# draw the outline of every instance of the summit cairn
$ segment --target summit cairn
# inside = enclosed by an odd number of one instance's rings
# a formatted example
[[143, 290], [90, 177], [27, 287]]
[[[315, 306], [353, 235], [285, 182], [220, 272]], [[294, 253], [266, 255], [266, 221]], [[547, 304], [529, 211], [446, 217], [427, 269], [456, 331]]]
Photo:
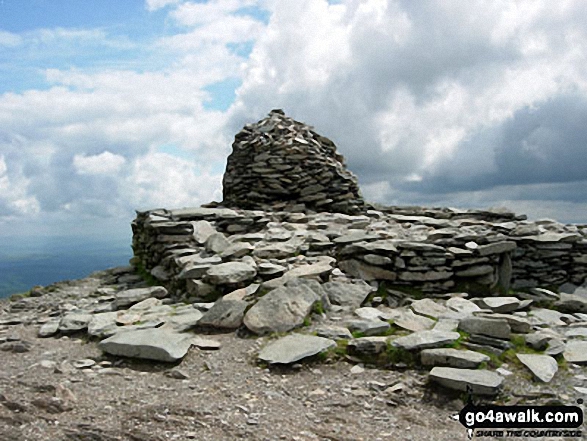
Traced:
[[333, 212], [355, 214], [363, 211], [364, 204], [355, 175], [346, 169], [344, 157], [336, 152], [336, 146], [331, 140], [316, 133], [313, 128], [286, 116], [282, 110], [273, 109], [267, 117], [254, 124], [248, 124], [236, 135], [223, 179], [223, 206], [234, 208], [268, 210]]

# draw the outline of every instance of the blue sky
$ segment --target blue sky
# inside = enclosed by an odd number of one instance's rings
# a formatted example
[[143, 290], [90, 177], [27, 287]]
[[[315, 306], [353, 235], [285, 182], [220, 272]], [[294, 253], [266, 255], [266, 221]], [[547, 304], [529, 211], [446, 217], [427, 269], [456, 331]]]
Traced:
[[0, 0], [0, 235], [100, 235], [105, 231], [127, 232], [136, 209], [191, 206], [222, 199], [222, 175], [233, 138], [243, 125], [260, 119], [276, 107], [334, 140], [368, 200], [391, 204], [473, 207], [505, 206], [534, 218], [549, 217], [568, 222], [587, 222], [587, 70], [587, 4], [582, 1], [470, 1], [416, 2], [405, 0], [207, 0], [83, 1]]

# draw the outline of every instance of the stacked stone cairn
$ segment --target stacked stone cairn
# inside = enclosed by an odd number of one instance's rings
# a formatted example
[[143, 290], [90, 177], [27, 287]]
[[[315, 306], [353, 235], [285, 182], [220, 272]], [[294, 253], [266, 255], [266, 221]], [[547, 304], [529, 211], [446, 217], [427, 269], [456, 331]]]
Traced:
[[248, 124], [236, 135], [232, 152], [228, 158], [223, 181], [223, 205], [229, 207], [268, 210], [304, 211], [308, 209], [323, 212], [360, 213], [364, 205], [356, 177], [346, 169], [343, 156], [337, 153], [335, 144], [329, 139], [316, 133], [313, 128], [286, 116], [282, 110], [271, 110], [268, 116], [255, 124]]

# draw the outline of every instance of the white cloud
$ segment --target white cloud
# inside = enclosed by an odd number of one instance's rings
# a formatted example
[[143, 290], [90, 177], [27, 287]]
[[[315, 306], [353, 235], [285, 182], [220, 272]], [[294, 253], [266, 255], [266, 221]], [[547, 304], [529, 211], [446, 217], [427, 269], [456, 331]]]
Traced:
[[182, 25], [191, 26], [200, 25], [205, 23], [220, 22], [224, 20], [233, 13], [244, 8], [254, 6], [260, 2], [257, 0], [210, 0], [204, 3], [200, 2], [195, 3], [191, 2], [183, 3], [171, 12], [170, 16]]
[[91, 156], [75, 155], [73, 158], [73, 164], [77, 173], [81, 175], [105, 175], [117, 173], [125, 163], [126, 161], [123, 156], [114, 154], [108, 151], [105, 151], [100, 154]]
[[9, 168], [4, 155], [0, 155], [0, 212], [3, 212], [4, 216], [12, 217], [17, 216], [27, 216], [39, 213], [40, 209], [40, 205], [34, 196], [27, 194], [28, 180], [17, 170], [9, 175]]
[[174, 5], [179, 3], [182, 1], [180, 0], [146, 0], [146, 6], [147, 10], [152, 11], [154, 11], [165, 7], [170, 5]]
[[4, 46], [5, 47], [15, 47], [20, 45], [23, 41], [22, 37], [20, 35], [5, 31], [1, 30], [0, 31], [0, 47]]

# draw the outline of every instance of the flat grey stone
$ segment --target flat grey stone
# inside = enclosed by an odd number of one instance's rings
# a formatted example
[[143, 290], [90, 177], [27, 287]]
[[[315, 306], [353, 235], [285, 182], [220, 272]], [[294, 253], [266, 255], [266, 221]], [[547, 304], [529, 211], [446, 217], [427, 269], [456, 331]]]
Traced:
[[450, 309], [458, 313], [463, 317], [468, 315], [472, 315], [473, 313], [482, 310], [477, 305], [469, 300], [459, 297], [452, 297], [446, 301], [446, 306]]
[[41, 337], [48, 337], [53, 335], [57, 333], [59, 330], [61, 319], [51, 319], [42, 325], [38, 332], [38, 336]]
[[430, 329], [435, 325], [435, 321], [427, 317], [420, 315], [416, 314], [411, 310], [400, 310], [401, 314], [396, 318], [394, 320], [394, 325], [413, 332], [421, 331], [425, 330]]
[[114, 355], [136, 358], [147, 359], [166, 362], [174, 362], [184, 357], [187, 353], [191, 345], [189, 335], [174, 332], [157, 328], [145, 329], [120, 332], [106, 339], [99, 343], [99, 347], [105, 352]]
[[208, 237], [205, 243], [205, 247], [208, 252], [216, 254], [219, 254], [229, 247], [230, 243], [222, 233], [216, 232]]
[[378, 280], [396, 281], [398, 275], [394, 272], [354, 259], [339, 261], [338, 266], [342, 271], [351, 276], [357, 278], [367, 281]]
[[432, 330], [439, 331], [447, 331], [451, 332], [453, 331], [457, 331], [459, 322], [457, 319], [444, 318], [440, 318], [435, 324], [432, 329]]
[[87, 329], [88, 324], [92, 317], [92, 314], [88, 313], [80, 312], [70, 312], [64, 316], [61, 320], [59, 327], [59, 331], [67, 333], [68, 332], [74, 332], [81, 331]]
[[274, 341], [260, 351], [258, 358], [271, 364], [279, 363], [282, 364], [289, 364], [320, 353], [336, 345], [335, 341], [321, 337], [297, 334], [292, 334]]
[[356, 283], [347, 283], [335, 281], [328, 282], [322, 285], [323, 289], [327, 294], [329, 299], [332, 304], [350, 308], [358, 308], [367, 297], [371, 293], [375, 291], [375, 289], [362, 280], [361, 280]]
[[359, 317], [362, 319], [371, 320], [376, 320], [382, 318], [382, 312], [376, 308], [372, 307], [363, 307], [355, 309], [354, 313]]
[[154, 286], [152, 287], [131, 289], [122, 291], [116, 294], [115, 295], [115, 304], [118, 309], [124, 308], [152, 297], [160, 299], [168, 296], [167, 290], [161, 286]]
[[259, 301], [248, 310], [244, 318], [244, 325], [256, 334], [262, 334], [276, 332], [286, 332], [303, 324], [304, 320], [320, 297], [318, 293], [321, 288], [318, 282], [306, 279], [294, 279], [285, 286], [275, 289], [259, 299]]
[[483, 317], [468, 317], [463, 319], [459, 323], [459, 329], [470, 334], [479, 334], [502, 339], [509, 339], [511, 333], [511, 329], [507, 321], [503, 319], [491, 319]]
[[485, 309], [489, 309], [496, 313], [504, 313], [511, 312], [517, 310], [520, 305], [520, 300], [515, 297], [486, 297], [480, 299], [480, 306]]
[[192, 328], [197, 325], [203, 316], [202, 312], [190, 305], [186, 308], [180, 309], [179, 308], [172, 314], [166, 317], [166, 322], [164, 328], [172, 330], [176, 332], [183, 332], [188, 330]]
[[247, 301], [241, 300], [234, 300], [222, 298], [215, 302], [211, 309], [207, 311], [198, 323], [200, 325], [209, 326], [222, 329], [237, 329], [242, 325], [245, 311], [248, 305]]
[[575, 327], [569, 329], [565, 332], [565, 336], [568, 337], [583, 337], [587, 338], [587, 327]]
[[480, 317], [492, 319], [501, 319], [506, 320], [510, 327], [512, 332], [517, 333], [527, 333], [531, 332], [532, 328], [532, 324], [528, 318], [520, 316], [511, 314], [501, 314], [497, 313], [493, 314], [480, 313], [475, 315], [476, 317]]
[[546, 383], [550, 382], [558, 370], [558, 365], [555, 359], [549, 355], [535, 354], [516, 354], [518, 359], [541, 381]]
[[237, 242], [231, 244], [220, 253], [220, 257], [224, 259], [234, 259], [239, 258], [251, 253], [254, 249], [254, 246], [248, 243], [244, 242]]
[[422, 351], [420, 355], [422, 364], [430, 366], [446, 366], [460, 368], [477, 368], [481, 363], [489, 361], [490, 357], [484, 354], [478, 352], [467, 350], [459, 350], [452, 348], [437, 348], [435, 349], [426, 349]]
[[498, 242], [485, 245], [481, 245], [477, 247], [477, 253], [482, 256], [485, 256], [495, 254], [499, 254], [507, 252], [513, 251], [517, 246], [515, 242], [507, 241], [501, 241], [503, 242]]
[[400, 347], [407, 350], [419, 350], [439, 347], [453, 343], [460, 338], [460, 334], [457, 332], [447, 332], [428, 330], [413, 333], [409, 335], [397, 338], [392, 341], [392, 345], [396, 347]]
[[217, 232], [215, 228], [208, 221], [204, 220], [198, 221], [192, 221], [191, 224], [193, 228], [193, 237], [197, 244], [204, 245], [208, 239], [211, 235]]
[[106, 312], [102, 313], [94, 314], [88, 324], [88, 335], [95, 337], [102, 338], [109, 337], [113, 335], [118, 332], [119, 328], [116, 323], [117, 316], [117, 312]]
[[322, 326], [314, 330], [318, 336], [335, 340], [347, 339], [351, 339], [353, 337], [349, 329], [341, 326]]
[[549, 309], [541, 308], [531, 309], [529, 315], [532, 322], [539, 325], [554, 326], [566, 326], [565, 322], [560, 319], [564, 314], [558, 311]]
[[560, 293], [560, 299], [554, 303], [554, 308], [562, 312], [569, 313], [587, 313], [587, 297], [581, 296], [576, 294], [572, 294]]
[[462, 369], [449, 367], [434, 367], [429, 374], [429, 378], [433, 381], [445, 387], [461, 391], [467, 391], [467, 386], [469, 386], [473, 394], [486, 395], [494, 395], [498, 393], [503, 382], [503, 377], [494, 372], [483, 370]]
[[346, 323], [349, 330], [353, 332], [360, 332], [366, 336], [372, 336], [379, 335], [385, 332], [390, 328], [390, 323], [376, 319], [371, 320], [367, 319], [358, 319], [356, 320], [351, 320]]
[[544, 300], [558, 300], [560, 297], [560, 295], [552, 291], [542, 288], [530, 288], [530, 293], [534, 295], [536, 298]]
[[579, 364], [587, 364], [587, 341], [582, 341], [572, 340], [566, 343], [566, 347], [563, 353], [564, 358], [568, 362]]
[[350, 340], [347, 346], [347, 351], [351, 354], [371, 355], [378, 354], [384, 352], [387, 348], [389, 337], [381, 336], [371, 336], [367, 337], [362, 337]]
[[228, 262], [213, 266], [206, 272], [205, 280], [210, 283], [215, 285], [234, 284], [248, 281], [254, 278], [257, 274], [256, 269], [246, 263], [238, 262]]
[[413, 311], [418, 314], [421, 315], [438, 319], [438, 318], [448, 315], [451, 311], [446, 307], [438, 303], [431, 299], [425, 298], [426, 299], [417, 300], [413, 302], [410, 306]]

